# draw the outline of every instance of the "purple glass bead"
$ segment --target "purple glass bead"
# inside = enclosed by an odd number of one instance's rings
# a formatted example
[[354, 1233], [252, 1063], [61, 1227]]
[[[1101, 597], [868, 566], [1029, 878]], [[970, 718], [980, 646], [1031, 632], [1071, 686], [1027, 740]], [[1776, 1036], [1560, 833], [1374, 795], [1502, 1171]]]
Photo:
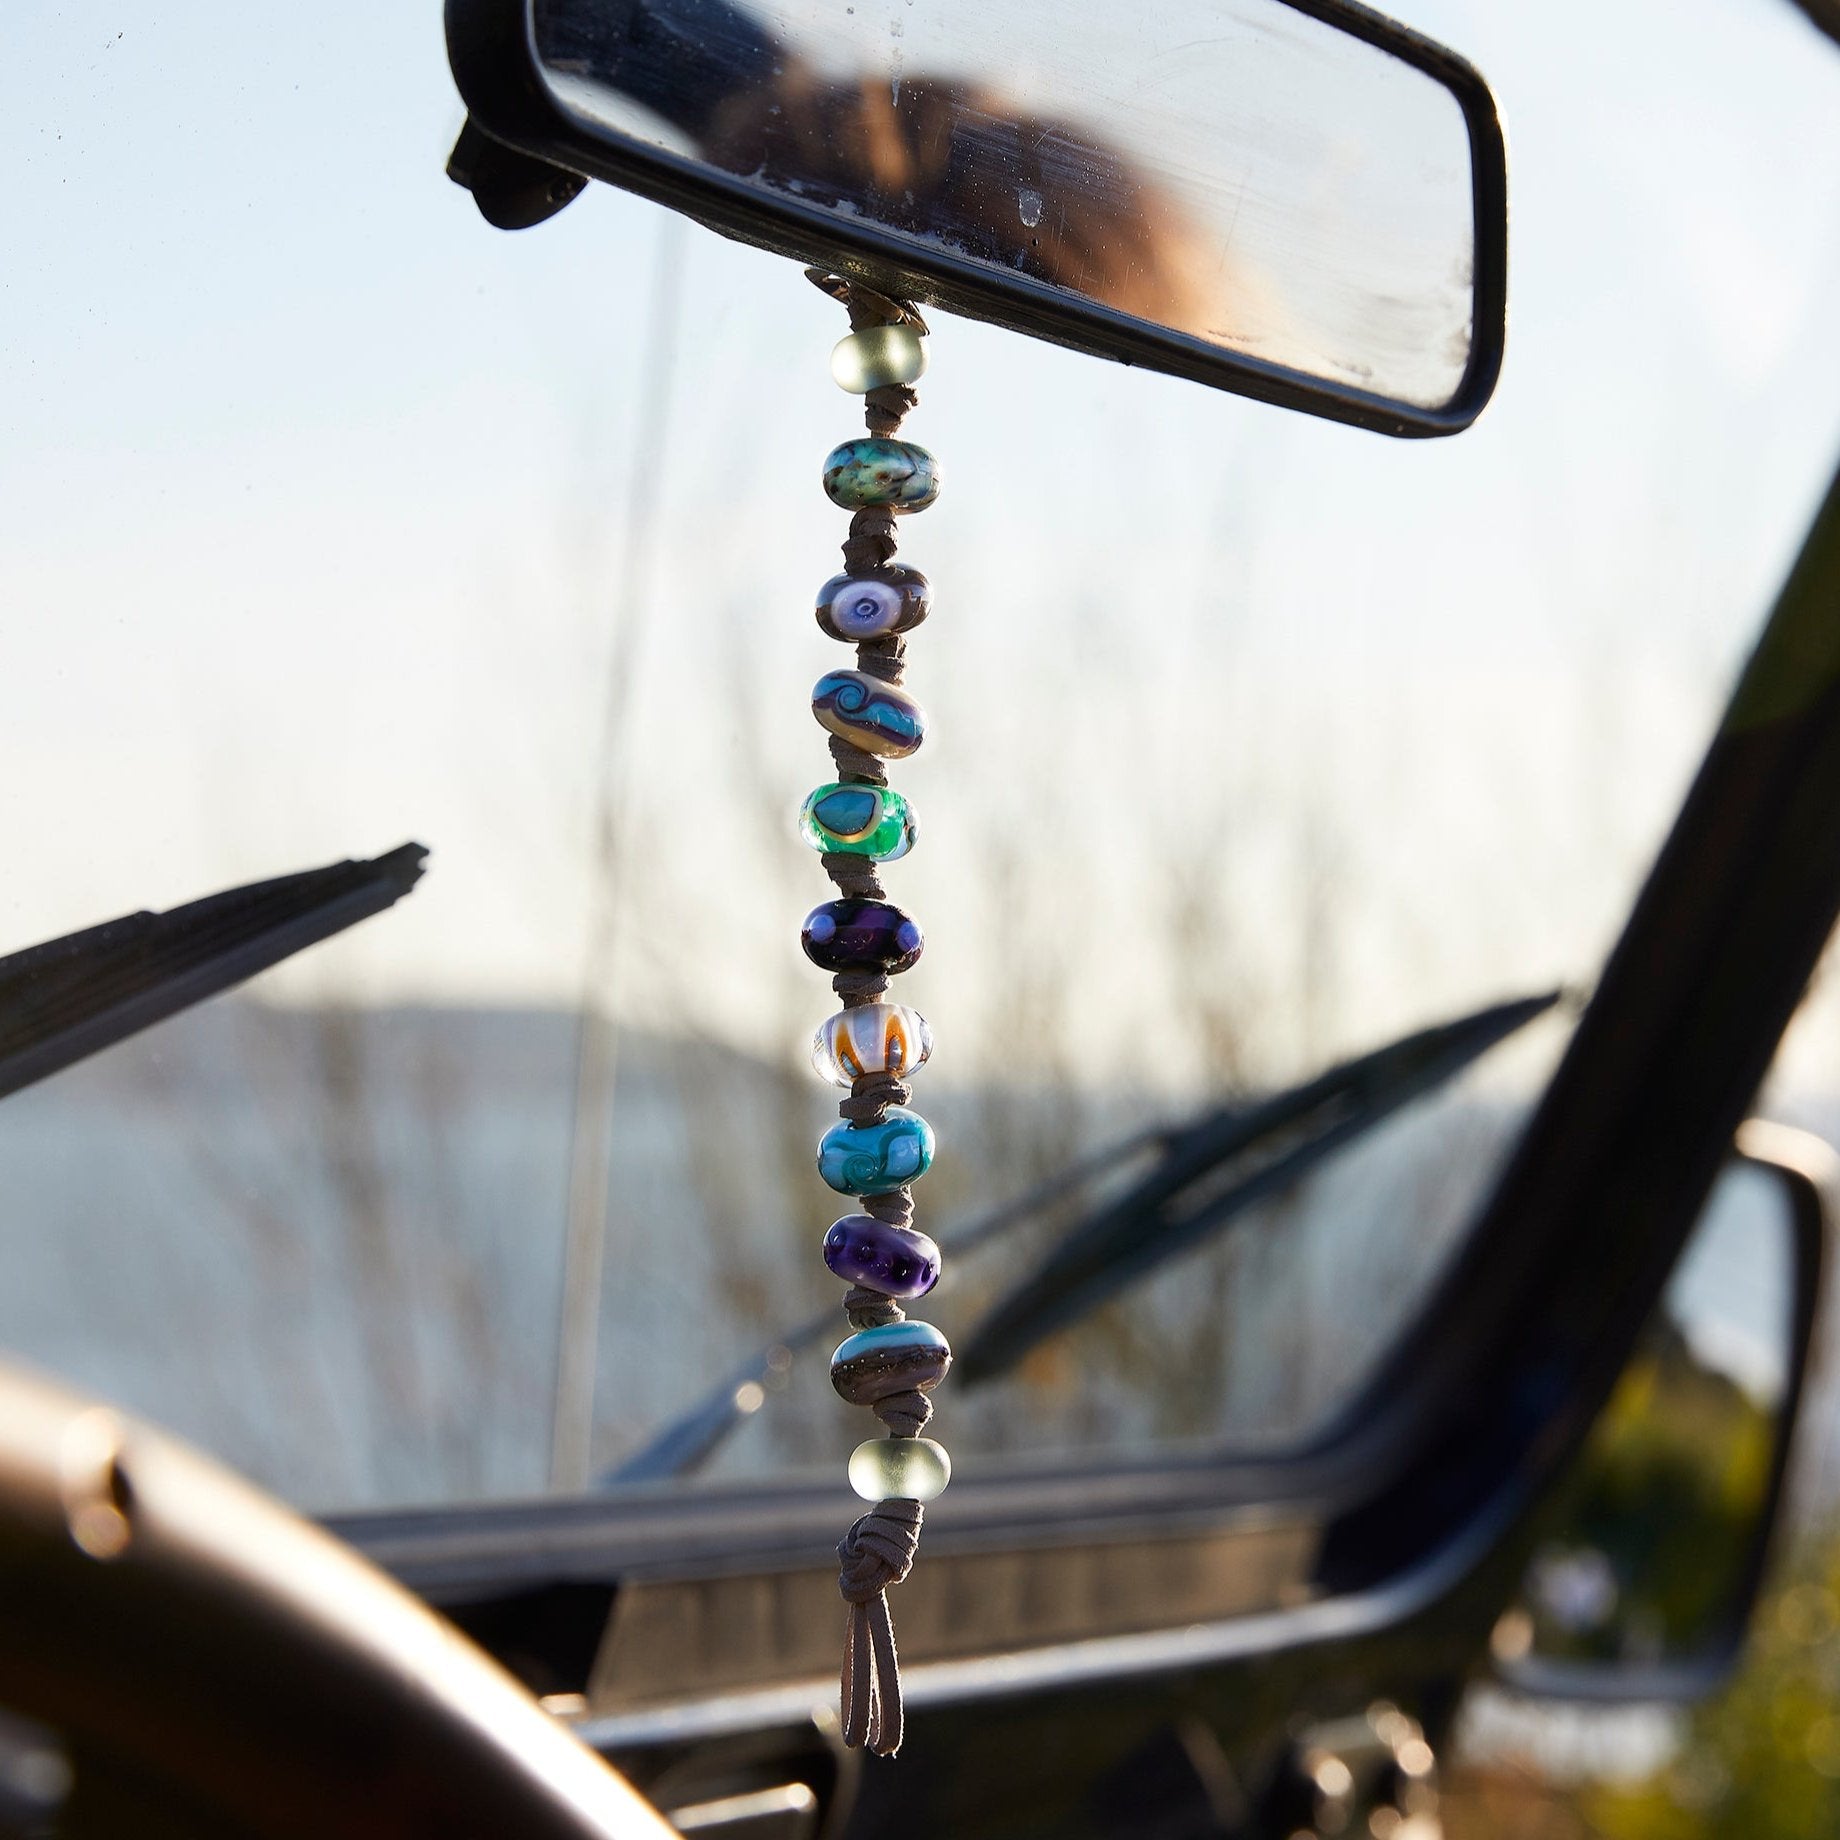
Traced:
[[937, 1244], [924, 1234], [885, 1223], [867, 1214], [851, 1214], [838, 1219], [829, 1228], [823, 1242], [824, 1263], [842, 1281], [865, 1286], [897, 1298], [912, 1299], [930, 1292], [940, 1276], [941, 1260]]
[[920, 958], [924, 939], [919, 925], [893, 904], [867, 898], [845, 897], [822, 904], [806, 917], [801, 930], [801, 945], [810, 961], [832, 972], [852, 971], [898, 973], [907, 970]]

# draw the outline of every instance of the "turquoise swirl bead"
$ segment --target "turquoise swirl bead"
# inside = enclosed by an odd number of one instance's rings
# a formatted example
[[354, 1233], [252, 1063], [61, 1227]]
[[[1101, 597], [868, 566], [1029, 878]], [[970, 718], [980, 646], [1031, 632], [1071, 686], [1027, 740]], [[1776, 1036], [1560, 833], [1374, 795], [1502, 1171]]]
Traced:
[[818, 851], [861, 855], [876, 861], [891, 861], [907, 855], [916, 841], [917, 827], [907, 799], [890, 789], [867, 784], [833, 782], [816, 788], [806, 799], [800, 811], [800, 829], [807, 842]]
[[943, 1492], [951, 1478], [951, 1463], [945, 1448], [929, 1438], [891, 1438], [871, 1439], [858, 1446], [849, 1458], [848, 1475], [852, 1490], [865, 1501], [874, 1502], [890, 1499], [930, 1502]]
[[883, 438], [861, 438], [841, 444], [828, 455], [823, 468], [823, 488], [834, 503], [845, 509], [885, 508], [898, 514], [924, 509], [937, 499], [941, 483], [940, 469], [929, 451], [913, 443]]
[[934, 1160], [936, 1137], [925, 1119], [903, 1107], [890, 1106], [879, 1122], [859, 1125], [840, 1120], [825, 1132], [818, 1147], [817, 1168], [826, 1185], [843, 1194], [869, 1196], [892, 1193], [925, 1174]]
[[812, 694], [812, 711], [822, 728], [868, 753], [885, 758], [903, 758], [917, 751], [926, 736], [926, 717], [919, 703], [900, 689], [867, 672], [840, 668], [829, 672], [817, 682]]

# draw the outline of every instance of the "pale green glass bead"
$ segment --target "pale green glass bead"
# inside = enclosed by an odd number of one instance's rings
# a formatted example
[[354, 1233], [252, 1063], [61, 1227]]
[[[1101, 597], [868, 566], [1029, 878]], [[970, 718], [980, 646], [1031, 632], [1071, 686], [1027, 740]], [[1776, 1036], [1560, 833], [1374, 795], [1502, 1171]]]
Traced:
[[873, 1503], [886, 1499], [931, 1501], [943, 1492], [951, 1478], [950, 1456], [940, 1444], [928, 1438], [888, 1438], [870, 1439], [856, 1447], [849, 1460], [848, 1471], [851, 1487], [858, 1496]]
[[831, 358], [831, 373], [841, 389], [862, 395], [885, 385], [916, 382], [927, 369], [926, 341], [908, 324], [898, 323], [870, 327], [847, 336], [834, 348]]

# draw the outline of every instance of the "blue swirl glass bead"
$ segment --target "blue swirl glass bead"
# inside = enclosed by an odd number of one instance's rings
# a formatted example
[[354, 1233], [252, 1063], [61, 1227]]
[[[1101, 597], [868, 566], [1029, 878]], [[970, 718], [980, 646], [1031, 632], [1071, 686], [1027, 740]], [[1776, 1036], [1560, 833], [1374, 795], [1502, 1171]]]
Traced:
[[834, 1351], [829, 1374], [834, 1390], [848, 1403], [867, 1406], [895, 1394], [911, 1390], [929, 1391], [942, 1380], [952, 1364], [948, 1340], [932, 1325], [915, 1321], [903, 1321], [854, 1333]]
[[829, 1270], [843, 1282], [863, 1285], [895, 1298], [910, 1299], [924, 1295], [936, 1285], [942, 1264], [939, 1250], [932, 1238], [913, 1230], [895, 1226], [865, 1214], [851, 1214], [834, 1221], [823, 1240], [823, 1258]]
[[816, 606], [817, 623], [829, 636], [852, 644], [909, 630], [924, 622], [930, 609], [930, 585], [922, 572], [904, 565], [889, 565], [859, 574], [835, 575], [819, 590]]
[[860, 1125], [841, 1120], [824, 1133], [818, 1149], [818, 1171], [828, 1186], [841, 1193], [870, 1196], [895, 1192], [927, 1172], [935, 1155], [935, 1135], [925, 1119], [901, 1106], [890, 1106], [879, 1122]]
[[852, 1490], [861, 1498], [870, 1502], [892, 1499], [926, 1502], [935, 1499], [950, 1484], [951, 1462], [945, 1448], [929, 1438], [891, 1438], [872, 1439], [858, 1446], [849, 1459], [848, 1474]]
[[870, 326], [847, 336], [832, 350], [831, 371], [840, 388], [861, 395], [890, 384], [917, 382], [926, 370], [927, 355], [924, 337], [912, 326], [904, 322]]
[[832, 502], [845, 509], [885, 508], [898, 514], [925, 509], [937, 499], [942, 477], [933, 455], [917, 444], [887, 438], [865, 437], [842, 443], [825, 458], [822, 486]]
[[929, 1059], [933, 1043], [930, 1027], [920, 1013], [901, 1004], [869, 1003], [840, 1011], [826, 1019], [815, 1034], [811, 1055], [814, 1070], [831, 1084], [846, 1088], [867, 1074], [886, 1073], [896, 1078], [907, 1078]]
[[903, 758], [916, 752], [925, 738], [926, 722], [922, 707], [905, 692], [866, 672], [837, 668], [819, 680], [812, 693], [812, 710], [821, 726], [865, 752], [881, 757]]
[[818, 851], [861, 855], [876, 861], [891, 861], [908, 854], [917, 838], [917, 828], [908, 800], [889, 788], [870, 784], [833, 782], [817, 787], [806, 799], [800, 813], [801, 831], [808, 843]]
[[831, 972], [858, 971], [897, 974], [911, 968], [922, 954], [924, 940], [920, 926], [894, 904], [865, 897], [842, 897], [822, 904], [807, 915], [801, 929], [801, 945], [809, 960]]

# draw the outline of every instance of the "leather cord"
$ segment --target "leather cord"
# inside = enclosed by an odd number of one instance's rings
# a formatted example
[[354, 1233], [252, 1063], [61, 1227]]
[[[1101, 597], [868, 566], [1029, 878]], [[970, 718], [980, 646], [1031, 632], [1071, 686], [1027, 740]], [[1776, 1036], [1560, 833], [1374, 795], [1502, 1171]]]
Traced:
[[[904, 1720], [897, 1652], [886, 1591], [907, 1578], [916, 1554], [923, 1516], [918, 1500], [886, 1498], [855, 1522], [838, 1546], [840, 1593], [848, 1607], [841, 1678], [842, 1727], [845, 1744], [893, 1757], [902, 1743]], [[852, 331], [903, 322], [925, 335], [926, 324], [911, 304], [822, 270], [809, 269], [807, 279], [846, 308]], [[855, 511], [843, 549], [845, 569], [854, 574], [885, 566], [896, 553], [895, 516], [884, 507]], [[872, 1125], [911, 1096], [905, 1083], [883, 1071], [858, 1078], [838, 1109], [845, 1120]], [[885, 894], [875, 865], [862, 855], [829, 851], [822, 856], [823, 867], [844, 897], [883, 899]], [[866, 393], [864, 418], [872, 436], [892, 437], [919, 399], [911, 384], [893, 384]], [[933, 1407], [925, 1393], [913, 1388], [879, 1400], [871, 1407], [893, 1437], [916, 1437], [931, 1420]], [[859, 1284], [846, 1295], [843, 1305], [853, 1329], [880, 1327], [906, 1320], [898, 1301]], [[858, 669], [884, 682], [899, 685], [904, 674], [905, 641], [897, 634], [865, 641], [857, 647]], [[829, 746], [841, 782], [886, 786], [885, 763], [835, 736]], [[890, 981], [880, 973], [844, 972], [834, 978], [833, 987], [847, 1009], [879, 1001]], [[861, 1198], [861, 1209], [886, 1224], [907, 1228], [915, 1216], [911, 1191], [905, 1187], [892, 1193]]]

